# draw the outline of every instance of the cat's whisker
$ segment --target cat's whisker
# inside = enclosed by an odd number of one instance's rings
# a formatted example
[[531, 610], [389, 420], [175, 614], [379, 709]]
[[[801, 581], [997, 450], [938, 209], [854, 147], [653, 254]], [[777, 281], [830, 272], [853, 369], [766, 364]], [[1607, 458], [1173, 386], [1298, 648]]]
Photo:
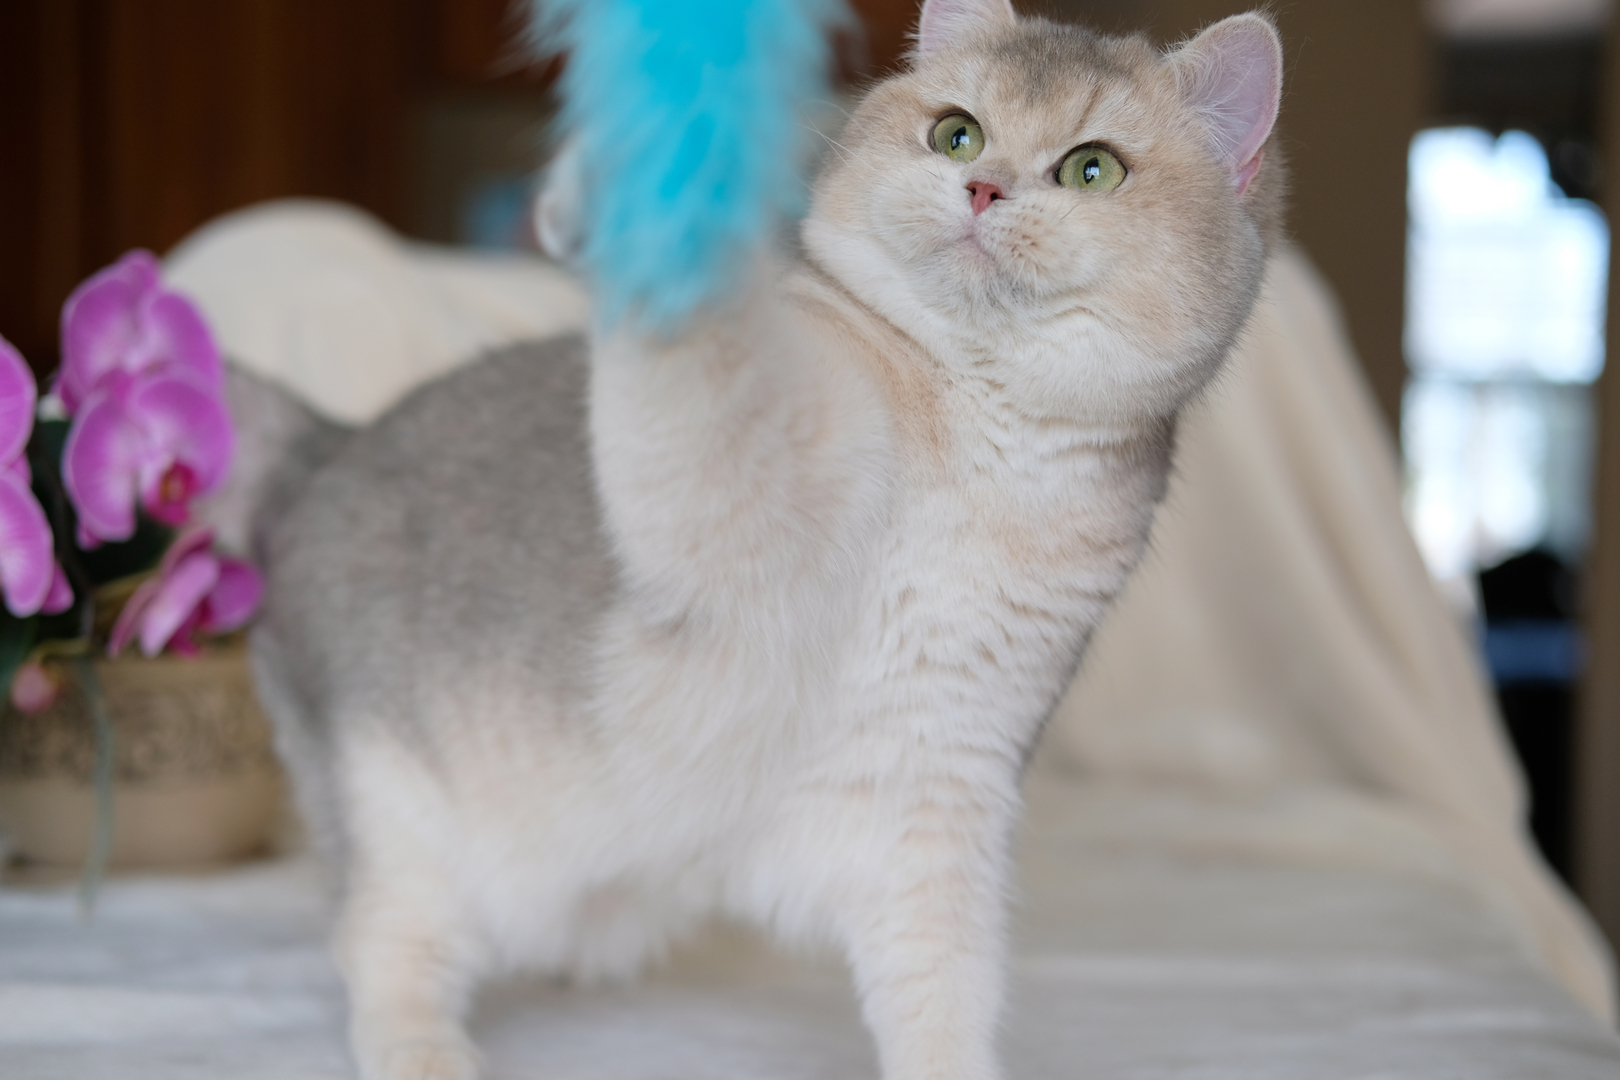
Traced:
[[826, 107], [834, 110], [838, 112], [847, 119], [851, 115], [851, 111], [840, 99], [814, 98], [808, 102], [812, 105]]
[[838, 154], [843, 161], [847, 163], [852, 160], [849, 150], [835, 139], [812, 125], [803, 125], [809, 130], [830, 145]]

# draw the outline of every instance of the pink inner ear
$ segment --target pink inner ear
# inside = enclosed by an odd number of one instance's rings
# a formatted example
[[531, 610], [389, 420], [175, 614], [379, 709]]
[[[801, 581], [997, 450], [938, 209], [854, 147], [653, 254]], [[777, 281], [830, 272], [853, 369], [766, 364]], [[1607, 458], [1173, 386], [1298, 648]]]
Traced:
[[1177, 57], [1188, 102], [1202, 114], [1219, 152], [1232, 166], [1239, 192], [1246, 188], [1259, 168], [1258, 152], [1270, 134], [1279, 110], [1282, 61], [1280, 43], [1272, 26], [1259, 16], [1241, 15], [1217, 23], [1187, 45]]
[[1240, 196], [1244, 193], [1252, 180], [1258, 173], [1263, 161], [1264, 154], [1261, 150], [1255, 152], [1249, 160], [1239, 168], [1236, 178], [1236, 191]]
[[917, 34], [916, 56], [921, 58], [958, 44], [968, 44], [977, 36], [1013, 25], [1017, 21], [1010, 0], [925, 0], [919, 19]]

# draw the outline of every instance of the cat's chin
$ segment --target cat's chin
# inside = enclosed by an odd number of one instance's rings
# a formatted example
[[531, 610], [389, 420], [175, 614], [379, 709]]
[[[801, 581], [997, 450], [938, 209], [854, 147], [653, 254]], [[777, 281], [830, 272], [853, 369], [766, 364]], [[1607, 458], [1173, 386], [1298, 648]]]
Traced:
[[998, 268], [1002, 265], [1004, 253], [996, 230], [981, 218], [974, 217], [963, 220], [954, 231], [954, 236], [946, 246], [951, 251], [976, 265]]
[[976, 231], [972, 231], [955, 242], [949, 250], [949, 258], [960, 264], [962, 268], [988, 275], [1000, 269], [1001, 260], [990, 244]]

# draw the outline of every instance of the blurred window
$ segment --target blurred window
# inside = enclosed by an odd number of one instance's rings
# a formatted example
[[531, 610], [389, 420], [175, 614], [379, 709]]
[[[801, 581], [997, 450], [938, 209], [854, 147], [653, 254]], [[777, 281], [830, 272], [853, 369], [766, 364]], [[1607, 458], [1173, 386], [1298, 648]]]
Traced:
[[1602, 369], [1609, 232], [1603, 215], [1591, 202], [1567, 197], [1555, 183], [1540, 141], [1519, 130], [1496, 136], [1475, 127], [1424, 130], [1414, 139], [1410, 153], [1406, 352], [1412, 375], [1403, 405], [1402, 438], [1408, 473], [1408, 517], [1430, 569], [1453, 595], [1467, 595], [1475, 571], [1529, 548], [1548, 548], [1570, 564], [1579, 563], [1590, 530], [1589, 481], [1593, 417], [1589, 385]]

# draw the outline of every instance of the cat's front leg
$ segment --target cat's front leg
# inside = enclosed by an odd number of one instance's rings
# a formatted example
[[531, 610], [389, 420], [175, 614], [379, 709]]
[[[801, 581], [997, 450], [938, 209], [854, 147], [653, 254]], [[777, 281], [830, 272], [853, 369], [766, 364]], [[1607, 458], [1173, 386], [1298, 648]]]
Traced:
[[338, 932], [338, 953], [350, 993], [350, 1043], [362, 1080], [475, 1080], [479, 1074], [479, 1057], [463, 1026], [462, 1014], [471, 989], [470, 966], [458, 953], [456, 933], [429, 910], [363, 886], [347, 899]]
[[992, 1080], [1000, 1075], [995, 1043], [1003, 992], [1005, 901], [1011, 812], [971, 796], [958, 779], [939, 780], [912, 800], [889, 849], [866, 864], [873, 877], [847, 922], [849, 955], [865, 1019], [877, 1043], [884, 1080]]

